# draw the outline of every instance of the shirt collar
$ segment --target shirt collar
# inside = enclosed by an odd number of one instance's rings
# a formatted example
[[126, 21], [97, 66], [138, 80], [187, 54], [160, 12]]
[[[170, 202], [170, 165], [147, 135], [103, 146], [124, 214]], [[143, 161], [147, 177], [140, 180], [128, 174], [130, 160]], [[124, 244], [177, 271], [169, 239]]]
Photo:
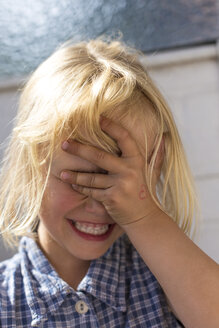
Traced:
[[24, 287], [28, 305], [30, 309], [33, 321], [32, 324], [36, 326], [40, 322], [47, 320], [47, 313], [53, 313], [62, 304], [67, 294], [70, 294], [70, 288], [58, 275], [52, 266], [42, 252], [35, 241], [30, 238], [22, 237], [20, 244], [19, 251], [21, 255], [21, 268], [24, 281]]
[[[57, 273], [47, 259], [38, 246], [35, 241], [27, 237], [21, 239], [19, 250], [22, 259], [21, 266], [24, 283], [25, 293], [27, 296], [27, 302], [30, 308], [34, 325], [39, 321], [47, 320], [47, 313], [52, 313], [61, 305], [68, 294], [74, 293], [73, 289], [59, 277]], [[126, 246], [123, 244], [129, 242], [127, 236], [123, 235], [114, 243], [102, 257], [92, 261], [88, 272], [79, 285], [76, 292], [83, 291], [91, 294], [100, 300], [118, 311], [126, 312], [126, 298], [127, 294], [126, 285], [126, 276], [125, 272], [126, 268]]]
[[103, 256], [97, 259], [92, 261], [89, 269], [87, 274], [84, 278], [79, 285], [77, 289], [79, 291], [84, 291], [88, 292], [105, 303], [113, 308], [118, 311], [126, 311], [127, 286], [126, 281], [126, 248], [124, 244], [128, 242], [128, 237], [125, 235], [123, 235], [113, 244]]

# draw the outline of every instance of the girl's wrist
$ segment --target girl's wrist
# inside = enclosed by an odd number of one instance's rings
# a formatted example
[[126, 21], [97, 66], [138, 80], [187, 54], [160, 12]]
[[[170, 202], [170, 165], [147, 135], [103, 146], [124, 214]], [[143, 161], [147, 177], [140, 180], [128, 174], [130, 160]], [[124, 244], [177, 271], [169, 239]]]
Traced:
[[146, 215], [142, 217], [129, 223], [122, 225], [123, 230], [125, 231], [127, 235], [131, 234], [132, 236], [134, 232], [138, 233], [139, 232], [146, 229], [149, 230], [155, 225], [159, 224], [159, 222], [163, 222], [165, 219], [166, 221], [170, 220], [172, 221], [166, 213], [162, 211], [159, 207], [155, 206], [150, 212], [151, 213], [144, 214]]

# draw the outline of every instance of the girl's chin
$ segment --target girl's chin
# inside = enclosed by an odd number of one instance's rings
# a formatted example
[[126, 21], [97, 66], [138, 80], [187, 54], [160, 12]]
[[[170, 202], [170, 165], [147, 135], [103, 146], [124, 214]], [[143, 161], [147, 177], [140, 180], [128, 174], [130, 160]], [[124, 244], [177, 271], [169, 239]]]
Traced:
[[71, 252], [73, 256], [81, 260], [86, 261], [90, 261], [95, 260], [101, 257], [105, 254], [118, 238], [122, 236], [124, 232], [122, 231], [119, 232], [113, 239], [103, 242], [95, 242], [87, 240], [88, 241], [85, 240], [80, 248], [78, 246], [76, 252]]

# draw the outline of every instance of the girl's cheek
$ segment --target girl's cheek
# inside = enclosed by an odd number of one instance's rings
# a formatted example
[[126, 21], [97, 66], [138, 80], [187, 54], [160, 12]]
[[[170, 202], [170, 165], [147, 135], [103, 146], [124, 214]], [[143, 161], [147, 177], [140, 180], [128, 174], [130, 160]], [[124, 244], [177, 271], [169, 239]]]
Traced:
[[65, 183], [53, 175], [50, 179], [46, 189], [45, 192], [43, 200], [44, 208], [50, 208], [50, 211], [67, 211], [81, 204], [82, 201], [88, 197], [74, 190], [70, 184], [66, 183]]
[[72, 189], [70, 185], [68, 189], [69, 190], [58, 190], [51, 195], [51, 201], [53, 205], [53, 207], [61, 207], [63, 211], [63, 209], [72, 209], [77, 206], [81, 204], [87, 196], [85, 196], [82, 194]]
[[64, 193], [66, 194], [57, 195], [54, 200], [58, 207], [62, 206], [60, 207], [64, 209], [73, 208], [77, 205], [78, 201], [78, 195], [71, 193]]

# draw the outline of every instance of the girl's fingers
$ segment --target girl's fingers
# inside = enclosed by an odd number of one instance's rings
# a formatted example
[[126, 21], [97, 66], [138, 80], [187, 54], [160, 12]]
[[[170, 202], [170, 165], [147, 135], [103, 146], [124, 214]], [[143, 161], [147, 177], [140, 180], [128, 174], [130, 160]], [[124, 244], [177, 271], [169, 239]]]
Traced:
[[122, 157], [130, 157], [139, 155], [139, 150], [137, 145], [135, 141], [131, 136], [128, 131], [128, 130], [109, 119], [104, 117], [101, 117], [100, 124], [102, 129], [110, 136], [117, 141], [117, 143], [119, 147], [122, 152]]
[[76, 191], [83, 194], [83, 195], [88, 196], [100, 202], [104, 202], [107, 198], [107, 189], [101, 189], [89, 188], [77, 185], [72, 185], [72, 188]]
[[90, 162], [107, 171], [109, 171], [113, 173], [117, 173], [124, 168], [124, 164], [120, 157], [116, 157], [116, 156], [105, 151], [99, 149], [93, 146], [82, 144], [78, 142], [74, 141], [64, 141], [61, 148], [71, 154], [75, 155], [84, 159]]
[[105, 151], [99, 149], [95, 147], [89, 145], [85, 145], [75, 141], [65, 141], [62, 145], [62, 149], [70, 153], [89, 161], [94, 164], [104, 169], [113, 173], [118, 173], [125, 169], [124, 161], [121, 159], [127, 157], [132, 157], [139, 156], [140, 154], [137, 144], [126, 129], [108, 119], [101, 119], [101, 126], [106, 133], [116, 140], [120, 149], [122, 153], [122, 158], [116, 157], [116, 156]]
[[81, 187], [98, 188], [104, 189], [109, 188], [113, 185], [113, 179], [112, 175], [103, 174], [87, 173], [78, 172], [65, 170], [61, 172], [60, 177], [64, 182], [69, 183], [75, 185], [80, 185]]

